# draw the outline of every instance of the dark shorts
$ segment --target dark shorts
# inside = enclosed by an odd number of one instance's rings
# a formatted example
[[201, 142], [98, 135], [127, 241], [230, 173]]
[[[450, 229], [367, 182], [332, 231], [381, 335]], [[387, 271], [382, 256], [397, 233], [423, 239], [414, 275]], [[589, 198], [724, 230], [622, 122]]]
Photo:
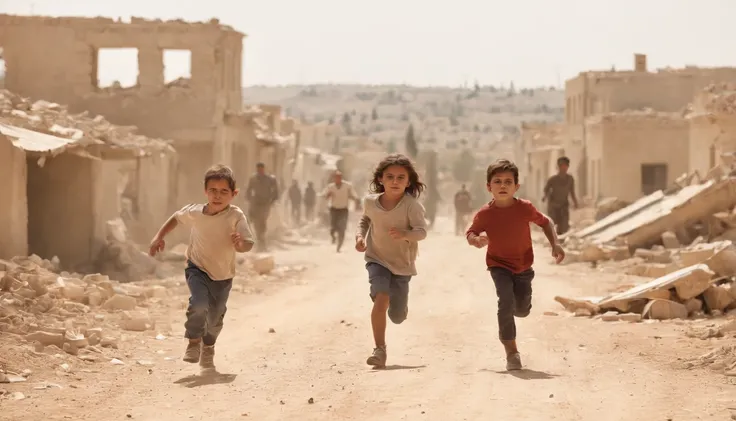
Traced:
[[404, 321], [408, 314], [408, 305], [409, 283], [412, 276], [400, 275], [396, 275], [382, 265], [372, 262], [365, 264], [368, 272], [370, 287], [370, 296], [373, 301], [378, 293], [384, 293], [389, 295], [389, 305], [388, 314], [393, 323], [400, 323]]

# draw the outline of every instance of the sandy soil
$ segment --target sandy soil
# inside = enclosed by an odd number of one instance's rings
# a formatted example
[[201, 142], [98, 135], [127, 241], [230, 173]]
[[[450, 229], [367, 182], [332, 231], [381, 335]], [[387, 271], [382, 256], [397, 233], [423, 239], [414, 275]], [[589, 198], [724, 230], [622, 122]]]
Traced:
[[[279, 263], [311, 265], [301, 280], [251, 292], [233, 292], [216, 356], [220, 376], [200, 377], [197, 366], [181, 362], [184, 300], [172, 306], [170, 339], [154, 340], [155, 333], [129, 337], [121, 347], [120, 358], [126, 365], [78, 362], [67, 372], [36, 373], [25, 383], [2, 385], [8, 392], [22, 391], [24, 400], [0, 400], [0, 419], [5, 420], [222, 420], [251, 419], [260, 420], [599, 420], [725, 420], [736, 405], [736, 387], [725, 377], [706, 370], [681, 370], [678, 359], [700, 355], [717, 344], [684, 337], [682, 323], [609, 323], [567, 316], [551, 298], [555, 295], [596, 294], [626, 281], [624, 276], [598, 273], [579, 267], [552, 265], [548, 249], [538, 246], [533, 311], [530, 317], [518, 321], [522, 356], [527, 369], [513, 374], [505, 372], [502, 348], [497, 341], [495, 291], [483, 264], [483, 251], [467, 247], [462, 239], [446, 233], [435, 233], [420, 246], [419, 275], [412, 282], [409, 319], [400, 326], [389, 324], [388, 341], [389, 365], [386, 370], [374, 370], [364, 364], [372, 349], [369, 321], [371, 303], [361, 255], [351, 250], [337, 255], [328, 244], [277, 252]], [[45, 376], [62, 388], [33, 389]], [[136, 360], [151, 360], [152, 366], [136, 364]], [[545, 310], [559, 312], [559, 316], [544, 315]]]

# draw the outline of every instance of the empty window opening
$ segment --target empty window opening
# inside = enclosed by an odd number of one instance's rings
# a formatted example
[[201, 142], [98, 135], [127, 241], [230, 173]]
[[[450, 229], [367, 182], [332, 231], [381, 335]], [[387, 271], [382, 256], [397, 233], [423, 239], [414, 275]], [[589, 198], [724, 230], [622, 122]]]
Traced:
[[0, 88], [5, 88], [6, 68], [6, 63], [4, 57], [4, 51], [3, 47], [0, 47]]
[[163, 54], [164, 70], [164, 83], [168, 85], [190, 80], [191, 78], [191, 51], [187, 50], [164, 50]]
[[668, 168], [667, 164], [641, 164], [641, 183], [642, 193], [648, 195], [657, 191], [660, 190], [666, 189], [667, 185], [667, 176]]
[[101, 48], [97, 50], [96, 59], [96, 86], [99, 88], [127, 88], [136, 86], [138, 83], [139, 67], [138, 62], [138, 50], [135, 48], [121, 48], [117, 49], [109, 48]]

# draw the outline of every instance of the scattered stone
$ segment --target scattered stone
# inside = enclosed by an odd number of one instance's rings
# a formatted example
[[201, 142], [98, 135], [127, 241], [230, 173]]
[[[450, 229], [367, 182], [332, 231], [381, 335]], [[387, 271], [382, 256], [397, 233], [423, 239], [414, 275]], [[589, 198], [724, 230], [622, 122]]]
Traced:
[[257, 274], [262, 275], [270, 273], [275, 267], [275, 261], [273, 255], [265, 253], [258, 253], [253, 256], [252, 265], [253, 269]]
[[273, 328], [269, 328], [268, 333], [275, 333], [275, 329]]
[[137, 302], [135, 298], [133, 297], [115, 294], [102, 305], [103, 308], [107, 310], [132, 310], [136, 308]]

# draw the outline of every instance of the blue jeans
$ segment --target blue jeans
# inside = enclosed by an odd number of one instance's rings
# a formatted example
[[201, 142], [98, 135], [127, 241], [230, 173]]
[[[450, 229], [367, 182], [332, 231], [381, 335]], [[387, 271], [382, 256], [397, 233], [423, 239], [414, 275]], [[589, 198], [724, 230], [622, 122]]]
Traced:
[[224, 316], [227, 309], [226, 305], [232, 285], [232, 279], [220, 281], [214, 281], [203, 271], [188, 260], [185, 272], [186, 279], [190, 292], [189, 306], [186, 313], [185, 332], [185, 337], [189, 339], [202, 339], [203, 343], [208, 346], [214, 345], [223, 327]]

